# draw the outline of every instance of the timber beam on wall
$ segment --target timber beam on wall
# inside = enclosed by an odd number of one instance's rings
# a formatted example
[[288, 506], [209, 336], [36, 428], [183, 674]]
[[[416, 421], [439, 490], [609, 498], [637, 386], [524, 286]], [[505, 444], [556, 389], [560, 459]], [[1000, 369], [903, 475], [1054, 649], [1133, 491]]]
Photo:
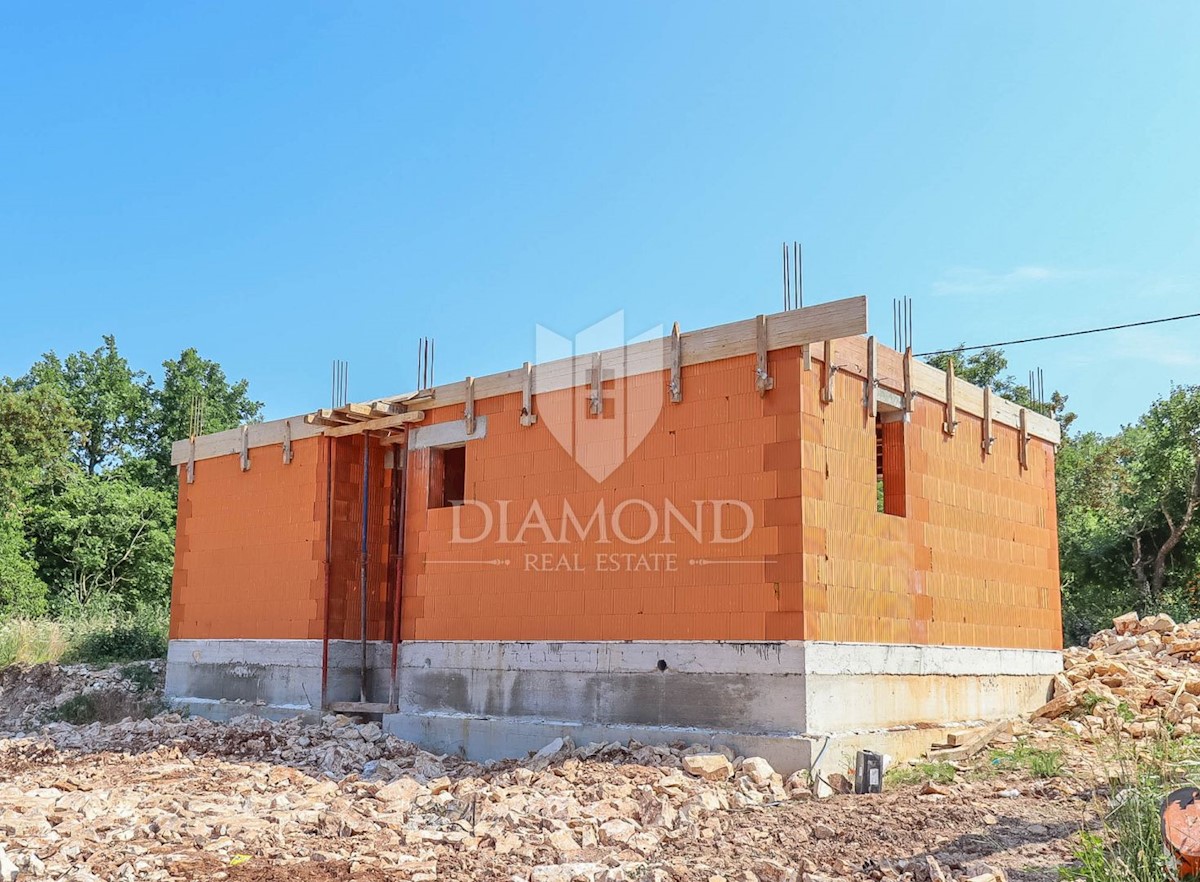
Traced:
[[[853, 366], [867, 362], [867, 298], [854, 297], [762, 317], [767, 351], [823, 343], [825, 359], [822, 368], [821, 399], [827, 403], [833, 400], [833, 375], [838, 371], [859, 372]], [[253, 425], [248, 447], [282, 443], [289, 430], [292, 442], [327, 433], [349, 434], [386, 428], [402, 431], [414, 414], [439, 406], [467, 404], [467, 384], [463, 381], [365, 403], [318, 411], [288, 425], [286, 419]], [[611, 379], [668, 371], [674, 380], [677, 365], [682, 396], [682, 367], [759, 353], [759, 322], [756, 318], [633, 344], [599, 353], [601, 364], [613, 366]], [[884, 390], [900, 393], [910, 412], [918, 397], [944, 405], [949, 397], [954, 410], [982, 418], [985, 414], [984, 391], [910, 356], [879, 346], [876, 376], [905, 378], [903, 383], [879, 379], [878, 399], [891, 400]], [[474, 378], [473, 389], [475, 400], [516, 393], [533, 395], [575, 387], [593, 364], [593, 354], [583, 353], [572, 357]], [[195, 438], [194, 455], [188, 438], [172, 446], [172, 465], [242, 452], [240, 428]], [[1027, 435], [1057, 444], [1062, 436], [1056, 421], [1033, 411], [1026, 413]], [[1021, 407], [997, 396], [989, 396], [992, 421], [1018, 429]], [[834, 340], [843, 364], [833, 364]], [[397, 424], [379, 426], [378, 421], [401, 417]]]
[[[867, 329], [866, 297], [854, 297], [766, 316], [768, 350], [775, 350], [864, 334]], [[715, 327], [680, 333], [682, 367], [757, 353], [757, 317]], [[670, 336], [599, 352], [607, 380], [664, 371], [670, 364]], [[576, 387], [580, 376], [588, 376], [593, 362], [591, 352], [536, 365], [534, 393], [538, 394]], [[477, 377], [475, 381], [475, 395], [479, 399], [520, 392], [523, 379], [523, 368], [515, 368], [508, 371]], [[462, 403], [465, 397], [464, 383], [458, 382], [436, 387], [436, 398], [405, 402], [409, 409], [422, 409]], [[398, 396], [384, 400], [397, 402], [405, 397]]]

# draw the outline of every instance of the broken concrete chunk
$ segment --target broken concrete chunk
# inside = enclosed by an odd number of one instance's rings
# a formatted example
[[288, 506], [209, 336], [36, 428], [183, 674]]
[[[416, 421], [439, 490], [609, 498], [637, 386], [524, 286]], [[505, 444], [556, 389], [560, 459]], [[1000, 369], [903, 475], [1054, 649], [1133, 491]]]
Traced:
[[712, 781], [727, 780], [733, 776], [734, 770], [731, 761], [723, 754], [699, 754], [683, 757], [683, 767], [686, 772], [697, 777]]

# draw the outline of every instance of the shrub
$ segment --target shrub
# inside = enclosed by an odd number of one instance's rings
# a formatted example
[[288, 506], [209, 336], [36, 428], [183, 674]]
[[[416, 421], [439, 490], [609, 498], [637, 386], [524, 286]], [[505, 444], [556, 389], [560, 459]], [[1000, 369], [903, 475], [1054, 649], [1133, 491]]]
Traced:
[[914, 762], [889, 769], [885, 777], [885, 783], [891, 786], [904, 786], [923, 783], [929, 781], [939, 784], [948, 784], [953, 782], [957, 771], [956, 767], [948, 762]]
[[0, 623], [0, 667], [15, 663], [32, 664], [48, 662], [105, 664], [165, 657], [167, 637], [167, 616], [165, 610], [146, 608], [133, 613], [117, 612], [86, 611], [57, 619], [13, 619]]

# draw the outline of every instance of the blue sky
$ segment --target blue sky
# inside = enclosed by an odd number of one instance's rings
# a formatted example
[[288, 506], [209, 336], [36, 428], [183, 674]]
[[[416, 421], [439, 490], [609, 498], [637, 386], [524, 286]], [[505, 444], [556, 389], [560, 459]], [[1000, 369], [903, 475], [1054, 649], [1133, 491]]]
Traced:
[[[890, 343], [892, 297], [913, 297], [918, 351], [1200, 311], [1200, 8], [1196, 3], [841, 4], [571, 3], [67, 3], [7, 3], [0, 24], [0, 374], [19, 374], [44, 350], [92, 349], [110, 332], [133, 363], [152, 370], [190, 344], [250, 383], [272, 418], [326, 404], [331, 358], [349, 359], [355, 401], [412, 388], [419, 335], [435, 337], [439, 381], [510, 368], [532, 358], [538, 322], [568, 336], [621, 308], [632, 331], [660, 323], [695, 329], [781, 308], [779, 246], [784, 239], [804, 242], [807, 302], [867, 293], [875, 332]], [[1110, 431], [1135, 418], [1171, 383], [1200, 383], [1199, 319], [1008, 350], [1013, 374], [1042, 366], [1048, 385], [1067, 391], [1083, 427]]]

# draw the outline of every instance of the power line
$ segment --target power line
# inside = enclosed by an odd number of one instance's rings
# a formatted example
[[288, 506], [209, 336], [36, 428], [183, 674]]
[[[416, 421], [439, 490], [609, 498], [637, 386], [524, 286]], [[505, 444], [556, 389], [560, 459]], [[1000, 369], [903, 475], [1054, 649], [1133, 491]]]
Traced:
[[1200, 313], [1193, 313], [1170, 317], [1136, 322], [1112, 326], [1041, 336], [995, 343], [951, 348], [916, 354], [916, 357], [926, 357], [953, 353], [1011, 346], [1024, 343], [1044, 341], [1137, 327], [1200, 317]]

